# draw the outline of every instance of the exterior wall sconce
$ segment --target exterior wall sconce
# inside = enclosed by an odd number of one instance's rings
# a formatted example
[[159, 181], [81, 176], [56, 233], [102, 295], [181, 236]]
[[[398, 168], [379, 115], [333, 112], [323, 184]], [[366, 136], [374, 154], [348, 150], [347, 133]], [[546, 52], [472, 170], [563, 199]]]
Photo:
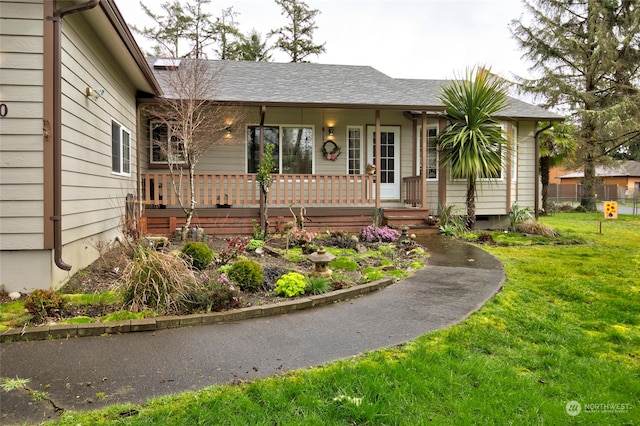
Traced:
[[94, 89], [90, 87], [86, 87], [85, 92], [86, 97], [90, 98], [94, 101], [96, 101], [101, 97], [103, 97], [105, 93], [105, 89], [103, 88]]
[[334, 136], [334, 127], [330, 127], [328, 128], [329, 136]]

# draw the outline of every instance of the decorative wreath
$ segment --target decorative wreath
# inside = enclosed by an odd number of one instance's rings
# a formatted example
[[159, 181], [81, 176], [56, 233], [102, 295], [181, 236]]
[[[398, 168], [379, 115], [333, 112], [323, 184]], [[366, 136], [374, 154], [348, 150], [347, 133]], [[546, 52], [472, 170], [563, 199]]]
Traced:
[[322, 148], [322, 153], [325, 159], [332, 161], [336, 160], [340, 154], [341, 150], [339, 146], [335, 142], [328, 140], [323, 143]]

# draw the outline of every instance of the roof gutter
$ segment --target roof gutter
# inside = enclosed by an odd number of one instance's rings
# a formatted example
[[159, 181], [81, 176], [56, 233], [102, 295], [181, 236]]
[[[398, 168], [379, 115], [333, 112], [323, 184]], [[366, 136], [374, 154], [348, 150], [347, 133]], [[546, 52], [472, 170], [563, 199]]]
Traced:
[[57, 267], [68, 272], [73, 267], [62, 260], [62, 143], [61, 135], [62, 129], [62, 96], [61, 81], [62, 77], [61, 44], [62, 34], [61, 30], [62, 18], [71, 14], [85, 11], [94, 8], [99, 4], [100, 0], [91, 0], [84, 3], [59, 9], [54, 12], [54, 16], [46, 18], [53, 22], [53, 59], [54, 65], [53, 92], [53, 171], [54, 179], [53, 186], [54, 200], [53, 215], [50, 219], [54, 222], [54, 259]]

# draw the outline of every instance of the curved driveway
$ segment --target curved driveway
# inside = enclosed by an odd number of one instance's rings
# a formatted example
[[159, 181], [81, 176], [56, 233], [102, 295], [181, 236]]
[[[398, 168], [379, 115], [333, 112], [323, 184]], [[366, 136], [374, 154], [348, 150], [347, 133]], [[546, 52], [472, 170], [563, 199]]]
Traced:
[[0, 377], [29, 378], [28, 389], [46, 392], [51, 401], [34, 402], [25, 391], [0, 392], [0, 424], [35, 423], [56, 417], [55, 407], [65, 410], [86, 410], [116, 403], [140, 403], [150, 398], [186, 390], [196, 390], [210, 385], [249, 380], [290, 370], [318, 365], [364, 352], [403, 343], [429, 332], [459, 322], [478, 309], [501, 288], [504, 277], [502, 266], [497, 260], [480, 249], [454, 240], [431, 236], [420, 239], [431, 255], [427, 266], [410, 277], [381, 290], [359, 298], [319, 308], [295, 312], [291, 314], [259, 318], [239, 322], [205, 325], [197, 327], [64, 340], [3, 343], [0, 347]]

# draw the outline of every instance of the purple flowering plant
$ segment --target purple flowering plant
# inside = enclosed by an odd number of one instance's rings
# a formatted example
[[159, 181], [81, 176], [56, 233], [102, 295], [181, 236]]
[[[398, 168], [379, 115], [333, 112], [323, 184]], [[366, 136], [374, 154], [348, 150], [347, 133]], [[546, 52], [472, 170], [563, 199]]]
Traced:
[[361, 231], [361, 240], [365, 242], [393, 242], [397, 240], [400, 235], [398, 231], [385, 225], [384, 227], [377, 227], [369, 225]]

